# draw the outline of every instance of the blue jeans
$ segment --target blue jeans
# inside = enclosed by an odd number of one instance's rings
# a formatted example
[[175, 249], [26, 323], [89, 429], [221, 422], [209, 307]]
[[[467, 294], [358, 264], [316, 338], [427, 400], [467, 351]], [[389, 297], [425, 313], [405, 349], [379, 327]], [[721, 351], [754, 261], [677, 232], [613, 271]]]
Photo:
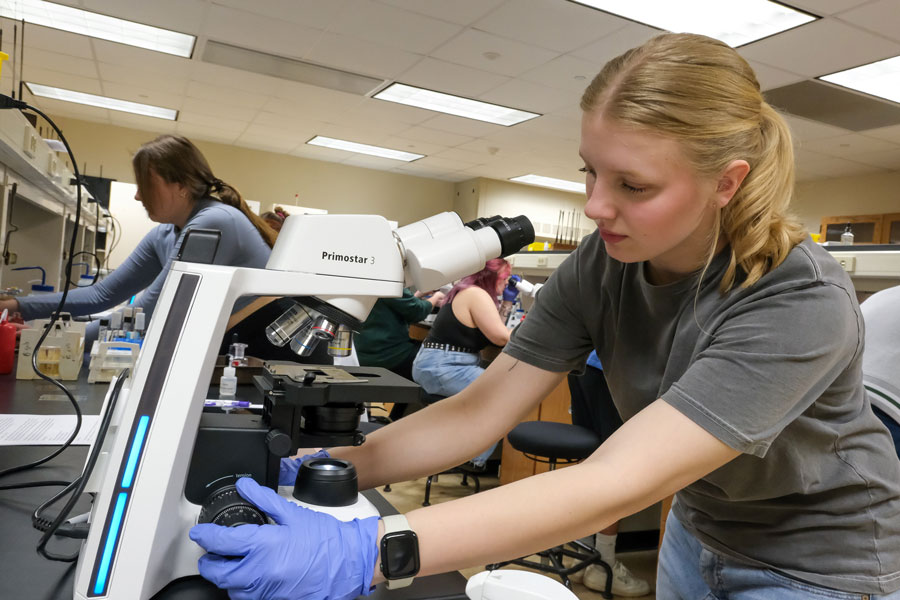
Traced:
[[772, 570], [744, 564], [709, 550], [701, 545], [697, 539], [686, 530], [671, 511], [667, 518], [664, 538], [659, 554], [656, 600], [796, 600], [900, 600], [900, 591], [884, 595], [870, 595], [833, 590], [788, 577]]
[[[480, 365], [480, 356], [474, 353], [456, 352], [422, 347], [419, 351], [413, 363], [412, 370], [413, 380], [420, 385], [430, 394], [445, 396], [451, 396], [457, 394], [474, 381], [484, 370]], [[471, 461], [476, 465], [480, 467], [484, 465], [496, 447], [496, 443]]]
[[900, 423], [895, 421], [883, 411], [872, 405], [872, 410], [876, 415], [886, 426], [893, 440], [895, 448], [899, 458], [900, 456]]

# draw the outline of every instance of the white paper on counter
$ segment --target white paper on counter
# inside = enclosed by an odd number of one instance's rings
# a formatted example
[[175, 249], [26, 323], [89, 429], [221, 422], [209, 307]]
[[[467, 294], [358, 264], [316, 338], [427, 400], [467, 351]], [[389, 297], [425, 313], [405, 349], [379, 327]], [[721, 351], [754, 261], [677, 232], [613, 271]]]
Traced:
[[[0, 414], [0, 446], [21, 445], [61, 445], [72, 435], [76, 422], [76, 415]], [[83, 415], [80, 431], [71, 445], [90, 445], [96, 436], [100, 421], [100, 415]]]

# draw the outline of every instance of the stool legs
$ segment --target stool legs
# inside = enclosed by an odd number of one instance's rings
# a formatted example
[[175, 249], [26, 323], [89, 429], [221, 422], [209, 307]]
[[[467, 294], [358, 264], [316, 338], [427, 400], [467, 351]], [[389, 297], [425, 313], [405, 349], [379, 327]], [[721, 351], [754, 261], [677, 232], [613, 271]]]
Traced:
[[[568, 543], [569, 549], [564, 544], [536, 554], [541, 558], [541, 563], [524, 557], [485, 566], [487, 570], [494, 570], [510, 564], [526, 567], [558, 576], [566, 587], [571, 589], [571, 583], [568, 576], [585, 568], [592, 564], [596, 564], [606, 571], [607, 579], [605, 590], [599, 593], [606, 599], [612, 599], [612, 567], [602, 560], [599, 553], [592, 547], [578, 540]], [[562, 562], [563, 557], [573, 558], [579, 561], [573, 566], [566, 568]]]

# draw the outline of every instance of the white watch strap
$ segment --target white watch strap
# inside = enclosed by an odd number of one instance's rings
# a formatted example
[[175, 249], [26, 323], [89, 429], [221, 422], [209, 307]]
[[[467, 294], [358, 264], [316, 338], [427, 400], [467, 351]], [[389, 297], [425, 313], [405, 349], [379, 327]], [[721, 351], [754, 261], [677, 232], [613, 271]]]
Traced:
[[[384, 528], [384, 534], [393, 533], [393, 532], [411, 530], [407, 518], [401, 513], [396, 515], [390, 515], [381, 517]], [[386, 587], [391, 590], [409, 586], [415, 577], [407, 577], [409, 578], [386, 580]]]

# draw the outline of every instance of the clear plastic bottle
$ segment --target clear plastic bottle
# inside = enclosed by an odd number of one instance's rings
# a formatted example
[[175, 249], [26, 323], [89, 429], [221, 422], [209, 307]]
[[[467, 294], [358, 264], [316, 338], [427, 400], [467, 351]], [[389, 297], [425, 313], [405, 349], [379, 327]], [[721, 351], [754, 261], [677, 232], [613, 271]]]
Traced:
[[851, 224], [849, 222], [846, 226], [844, 231], [841, 236], [840, 240], [842, 245], [852, 245], [854, 242], [854, 235], [851, 228]]
[[219, 399], [234, 399], [236, 393], [237, 381], [235, 367], [229, 365], [223, 368], [223, 373], [219, 381]]

